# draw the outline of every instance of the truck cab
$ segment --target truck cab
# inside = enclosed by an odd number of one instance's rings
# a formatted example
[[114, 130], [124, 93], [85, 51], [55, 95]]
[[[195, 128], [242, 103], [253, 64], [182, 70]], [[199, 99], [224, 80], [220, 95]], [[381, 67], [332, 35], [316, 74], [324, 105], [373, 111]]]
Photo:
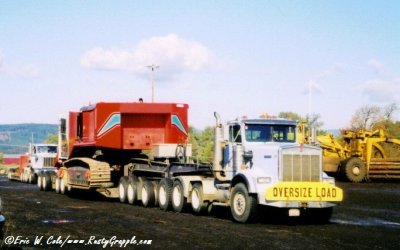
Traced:
[[[220, 126], [223, 132], [216, 144], [223, 148], [221, 157], [216, 149], [216, 158], [214, 162], [214, 169], [223, 173], [223, 177], [216, 178], [220, 181], [230, 182], [231, 189], [230, 194], [230, 203], [233, 217], [239, 221], [246, 220], [251, 216], [245, 216], [247, 202], [244, 198], [254, 199], [255, 204], [287, 209], [288, 216], [299, 216], [306, 210], [319, 209], [318, 214], [323, 216], [322, 220], [328, 221], [334, 204], [342, 200], [342, 190], [334, 186], [335, 180], [325, 174], [322, 170], [322, 151], [320, 147], [296, 143], [296, 121], [277, 118], [259, 118], [257, 119], [239, 119]], [[235, 188], [238, 184], [242, 186], [238, 196]], [[220, 161], [222, 166], [217, 166]], [[220, 133], [216, 132], [216, 137]]]
[[[182, 175], [175, 173], [170, 173], [173, 183], [172, 192], [172, 206], [176, 212], [180, 212], [179, 208], [186, 202], [190, 203], [195, 213], [200, 212], [210, 205], [230, 207], [232, 216], [235, 221], [242, 223], [254, 220], [258, 212], [259, 205], [284, 210], [289, 217], [314, 216], [318, 223], [326, 223], [330, 217], [334, 206], [343, 199], [342, 189], [335, 187], [335, 180], [325, 174], [322, 170], [322, 151], [320, 147], [296, 143], [296, 121], [276, 118], [239, 119], [222, 123], [219, 115], [215, 113], [216, 121], [214, 141], [214, 163], [207, 168], [213, 173], [196, 174], [202, 166], [193, 166], [193, 174], [182, 173]], [[160, 199], [159, 203], [162, 204], [165, 191], [161, 192], [164, 187], [161, 185], [159, 195]], [[181, 167], [182, 169], [189, 167], [186, 165]]]
[[24, 168], [24, 172], [23, 175], [25, 180], [30, 183], [36, 183], [38, 178], [40, 174], [49, 173], [53, 173], [57, 170], [54, 166], [55, 159], [57, 152], [57, 144], [49, 144], [41, 143], [39, 144], [29, 144], [29, 149], [28, 153], [29, 159], [29, 164], [27, 168]]

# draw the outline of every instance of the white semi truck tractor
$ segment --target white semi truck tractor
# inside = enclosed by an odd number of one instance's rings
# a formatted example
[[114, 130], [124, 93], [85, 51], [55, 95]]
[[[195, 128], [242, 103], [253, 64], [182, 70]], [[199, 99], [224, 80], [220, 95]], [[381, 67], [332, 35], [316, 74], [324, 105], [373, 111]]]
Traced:
[[282, 210], [290, 217], [298, 217], [306, 215], [315, 216], [318, 222], [324, 223], [328, 222], [331, 216], [333, 207], [343, 199], [343, 193], [341, 189], [335, 186], [335, 180], [324, 173], [322, 169], [322, 151], [320, 147], [296, 143], [296, 121], [276, 118], [239, 119], [222, 124], [220, 117], [215, 113], [216, 122], [214, 144], [214, 157], [213, 164], [179, 163], [170, 163], [163, 165], [139, 160], [129, 166], [125, 184], [120, 186], [120, 197], [122, 202], [127, 201], [131, 203], [141, 200], [144, 206], [158, 205], [163, 210], [171, 209], [177, 212], [181, 212], [191, 207], [194, 213], [201, 213], [211, 206], [229, 206], [234, 220], [241, 223], [255, 221], [259, 206], [275, 207]]

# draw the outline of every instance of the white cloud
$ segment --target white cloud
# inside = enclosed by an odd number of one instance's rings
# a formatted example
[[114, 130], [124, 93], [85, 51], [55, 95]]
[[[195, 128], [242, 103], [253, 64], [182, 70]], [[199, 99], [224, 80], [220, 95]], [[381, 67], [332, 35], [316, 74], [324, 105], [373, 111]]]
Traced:
[[367, 65], [373, 68], [376, 74], [380, 74], [382, 71], [384, 67], [384, 64], [381, 62], [377, 60], [373, 59], [372, 59], [367, 62]]
[[360, 86], [362, 93], [368, 97], [371, 101], [375, 102], [386, 103], [396, 101], [396, 102], [400, 101], [400, 79], [389, 80], [376, 79], [372, 80], [367, 80], [364, 84]]
[[35, 65], [31, 64], [15, 65], [5, 64], [4, 61], [4, 56], [1, 49], [0, 50], [0, 72], [5, 75], [8, 76], [14, 77], [31, 78], [36, 78], [40, 77], [40, 72], [39, 68]]
[[205, 46], [195, 41], [186, 40], [181, 38], [175, 34], [169, 34], [169, 35], [151, 38], [140, 41], [133, 49], [115, 49], [93, 48], [83, 54], [80, 61], [82, 66], [90, 69], [109, 70], [116, 70], [132, 72], [138, 74], [143, 74], [149, 71], [146, 66], [153, 64], [159, 65], [164, 73], [169, 74], [180, 74], [189, 71], [199, 71], [209, 66], [213, 63], [214, 59], [213, 53]]
[[313, 80], [310, 80], [309, 82], [304, 85], [304, 94], [319, 93], [323, 92], [322, 91], [321, 88], [319, 84]]
[[303, 92], [304, 94], [317, 93], [322, 93], [322, 89], [321, 86], [323, 82], [331, 77], [333, 77], [343, 71], [345, 67], [345, 65], [341, 64], [335, 64], [334, 66], [315, 75], [304, 85]]

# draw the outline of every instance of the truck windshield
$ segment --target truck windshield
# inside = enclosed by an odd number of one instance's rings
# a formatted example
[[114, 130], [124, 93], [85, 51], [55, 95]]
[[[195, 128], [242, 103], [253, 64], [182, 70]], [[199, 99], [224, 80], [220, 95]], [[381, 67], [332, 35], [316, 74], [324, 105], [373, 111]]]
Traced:
[[250, 142], [295, 142], [295, 126], [291, 125], [282, 125], [260, 124], [246, 124], [245, 131], [246, 140]]
[[57, 151], [57, 147], [55, 146], [38, 146], [37, 149], [37, 153], [56, 153]]

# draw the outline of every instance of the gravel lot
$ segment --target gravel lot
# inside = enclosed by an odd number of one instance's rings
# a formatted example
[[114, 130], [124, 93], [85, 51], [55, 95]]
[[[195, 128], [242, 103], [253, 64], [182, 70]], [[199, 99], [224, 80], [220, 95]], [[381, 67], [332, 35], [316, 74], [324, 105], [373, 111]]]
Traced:
[[198, 216], [188, 213], [179, 214], [172, 212], [164, 212], [156, 208], [144, 208], [138, 205], [121, 204], [117, 201], [103, 198], [95, 193], [76, 194], [70, 197], [50, 192], [40, 192], [35, 185], [8, 181], [5, 176], [0, 176], [0, 195], [3, 200], [3, 213], [7, 219], [4, 239], [0, 244], [2, 248], [18, 247], [23, 249], [40, 248], [53, 248], [74, 249], [78, 248], [95, 249], [106, 247], [136, 249], [311, 249], [400, 249], [400, 182], [374, 182], [358, 184], [348, 183], [337, 183], [344, 191], [345, 201], [335, 209], [329, 224], [323, 225], [314, 225], [295, 220], [269, 220], [264, 217], [257, 224], [239, 224], [232, 221], [229, 215], [229, 210], [219, 209], [210, 215]]

